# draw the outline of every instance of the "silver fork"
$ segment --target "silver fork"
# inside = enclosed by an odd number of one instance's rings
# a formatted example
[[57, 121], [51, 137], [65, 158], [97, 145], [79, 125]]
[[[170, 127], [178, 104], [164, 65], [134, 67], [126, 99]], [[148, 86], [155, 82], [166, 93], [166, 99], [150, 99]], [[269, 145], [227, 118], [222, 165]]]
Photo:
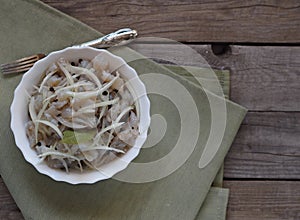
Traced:
[[[109, 34], [97, 39], [84, 43], [77, 45], [73, 46], [76, 47], [82, 47], [89, 46], [97, 48], [107, 48], [113, 46], [118, 46], [123, 45], [127, 43], [131, 40], [137, 37], [137, 31], [129, 28], [125, 28]], [[6, 75], [14, 73], [19, 73], [24, 72], [30, 69], [34, 64], [34, 63], [43, 58], [47, 55], [45, 54], [37, 54], [30, 56], [19, 59], [9, 63], [3, 64], [0, 65], [2, 73]]]

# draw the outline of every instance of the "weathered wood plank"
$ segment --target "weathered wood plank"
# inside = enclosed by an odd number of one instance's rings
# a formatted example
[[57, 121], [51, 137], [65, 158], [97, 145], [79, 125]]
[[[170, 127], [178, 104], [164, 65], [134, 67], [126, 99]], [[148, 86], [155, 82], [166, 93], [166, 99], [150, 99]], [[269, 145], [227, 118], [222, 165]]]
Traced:
[[69, 0], [65, 1], [55, 0], [44, 0], [42, 1], [78, 19], [103, 33], [108, 33], [117, 29], [128, 26], [137, 29], [141, 36], [152, 36], [170, 38], [174, 40], [188, 42], [257, 42], [280, 43], [300, 43], [300, 2], [296, 0], [282, 1], [261, 1], [257, 0], [253, 1], [207, 0], [203, 1], [193, 0], [179, 1], [165, 1], [161, 0], [151, 1], [139, 1], [135, 0], [125, 1], [115, 1], [107, 0], [101, 1], [79, 0]]
[[[230, 189], [230, 196], [227, 212], [227, 220], [254, 220], [258, 219], [263, 220], [281, 220], [300, 219], [300, 181], [227, 181], [224, 181], [225, 187]], [[0, 215], [0, 219], [15, 220], [19, 220], [23, 219], [22, 215], [7, 190], [1, 178], [0, 179], [0, 198], [1, 204]]]
[[16, 205], [14, 201], [6, 187], [1, 177], [0, 178], [0, 219], [7, 220], [18, 220], [23, 219], [23, 217], [19, 209]]
[[230, 194], [227, 212], [227, 219], [230, 220], [270, 220], [293, 220], [300, 219], [300, 181], [224, 181], [224, 187], [230, 189]]
[[[263, 47], [231, 46], [231, 52], [218, 56], [213, 54], [209, 45], [191, 45], [213, 66], [219, 68], [227, 68], [231, 69], [231, 99], [251, 110], [248, 114], [226, 159], [225, 174], [225, 178], [234, 178], [299, 179], [300, 177], [300, 125], [300, 114], [299, 110], [300, 92], [300, 47]], [[192, 52], [187, 51], [186, 46], [170, 44], [135, 44], [130, 46], [145, 55], [159, 61], [168, 60], [181, 65], [199, 65], [202, 60], [195, 59]], [[270, 111], [287, 111], [285, 112], [252, 112], [255, 111]]]
[[241, 104], [251, 110], [260, 111], [300, 111], [300, 47], [276, 47], [268, 46], [264, 47], [242, 46], [231, 46], [231, 51], [226, 54], [219, 56], [220, 62], [224, 62], [227, 67], [232, 70], [231, 85], [231, 99], [236, 102]]
[[300, 179], [300, 112], [289, 113], [283, 112], [249, 112], [246, 117], [225, 160], [225, 170], [224, 177], [226, 178], [277, 179]]
[[[235, 178], [290, 179], [299, 179], [300, 173], [299, 147], [300, 119], [300, 112], [296, 113], [274, 112], [249, 112], [246, 118], [225, 161], [225, 178]], [[299, 192], [299, 185], [293, 187], [289, 185], [287, 189], [281, 184], [277, 187], [277, 181], [272, 182], [271, 186], [267, 185], [265, 188], [261, 188], [251, 182], [250, 186], [247, 181], [240, 181], [234, 184], [237, 181], [225, 181], [230, 185], [224, 185], [231, 188], [231, 197], [229, 201], [229, 215], [228, 219], [238, 219], [247, 216], [252, 219], [288, 219], [294, 217], [296, 210], [300, 211], [299, 206], [294, 207], [294, 192]], [[20, 214], [9, 194], [5, 186], [0, 181], [0, 198], [1, 204], [0, 215], [0, 219], [19, 219]], [[279, 213], [282, 213], [282, 202], [269, 204], [270, 201], [279, 201], [282, 197], [285, 205], [283, 210], [287, 210], [283, 216]], [[251, 218], [247, 215], [255, 210], [255, 217]], [[273, 187], [273, 191], [268, 191], [263, 195], [264, 191], [269, 187]], [[247, 205], [249, 195], [255, 196], [250, 198], [249, 208]], [[245, 183], [246, 190], [244, 193], [242, 187]], [[259, 206], [255, 206], [256, 201], [257, 198]], [[277, 194], [277, 189], [282, 190]]]
[[[300, 47], [248, 46], [241, 46], [233, 45], [223, 54], [219, 55], [215, 55], [212, 50], [210, 45], [188, 45], [200, 54], [212, 66], [216, 68], [230, 69], [231, 73], [231, 96], [231, 100], [244, 106], [251, 111], [300, 111]], [[174, 63], [182, 65], [192, 65], [199, 66], [200, 61], [183, 45], [173, 44], [157, 44], [140, 43], [136, 44], [132, 44], [131, 47], [148, 57], [152, 57], [163, 60], [163, 59], [172, 60]]]

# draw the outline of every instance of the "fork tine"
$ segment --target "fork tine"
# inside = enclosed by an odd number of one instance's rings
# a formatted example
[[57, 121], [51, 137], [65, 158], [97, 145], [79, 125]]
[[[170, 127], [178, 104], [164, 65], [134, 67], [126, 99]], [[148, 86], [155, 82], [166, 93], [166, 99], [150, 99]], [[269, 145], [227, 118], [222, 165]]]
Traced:
[[6, 74], [19, 73], [24, 72], [28, 70], [32, 67], [34, 63], [31, 63], [25, 66], [22, 66], [13, 68], [1, 69], [2, 72], [5, 76]]
[[28, 57], [26, 57], [16, 60], [15, 61], [3, 64], [1, 64], [1, 67], [4, 67], [12, 65], [21, 63], [26, 62], [30, 60], [34, 60], [43, 58], [44, 56], [45, 58], [45, 54], [36, 54]]
[[3, 74], [18, 73], [23, 72], [30, 69], [34, 64], [36, 60], [33, 61], [33, 62], [23, 65], [24, 64], [19, 65], [15, 65], [15, 66], [12, 65], [8, 67], [1, 67], [1, 70]]
[[19, 64], [20, 63], [29, 61], [33, 59], [36, 59], [37, 56], [36, 55], [32, 55], [32, 56], [22, 58], [9, 63], [1, 64], [1, 67], [7, 67]]
[[34, 64], [37, 61], [46, 56], [43, 54], [37, 54], [32, 56], [23, 58], [10, 63], [2, 64], [1, 66], [1, 70], [3, 73], [4, 74], [17, 73], [26, 71], [30, 69]]

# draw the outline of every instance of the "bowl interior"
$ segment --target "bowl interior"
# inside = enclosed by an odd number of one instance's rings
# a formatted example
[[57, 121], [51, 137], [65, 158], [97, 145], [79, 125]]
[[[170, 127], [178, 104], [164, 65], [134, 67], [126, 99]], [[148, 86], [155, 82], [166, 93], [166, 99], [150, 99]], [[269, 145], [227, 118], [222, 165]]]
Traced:
[[[126, 168], [131, 161], [137, 156], [147, 136], [147, 131], [150, 124], [150, 103], [146, 93], [146, 90], [144, 85], [138, 77], [136, 71], [132, 68], [121, 58], [116, 56], [105, 50], [96, 49], [88, 47], [80, 48], [75, 48], [71, 47], [60, 51], [50, 53], [47, 57], [37, 62], [29, 71], [25, 73], [20, 83], [16, 89], [14, 94], [14, 98], [11, 107], [11, 126], [15, 139], [16, 144], [23, 154], [24, 158], [36, 168], [41, 173], [49, 176], [55, 180], [67, 182], [72, 184], [87, 183], [92, 183], [112, 177], [115, 174]], [[126, 80], [127, 86], [136, 102], [139, 119], [139, 132], [140, 134], [136, 140], [135, 145], [125, 154], [121, 157], [101, 166], [101, 171], [95, 170], [86, 170], [82, 172], [78, 171], [73, 171], [69, 173], [58, 169], [52, 169], [44, 162], [40, 162], [40, 161], [35, 150], [30, 148], [28, 139], [26, 135], [25, 124], [29, 121], [28, 112], [28, 96], [33, 90], [33, 86], [37, 84], [40, 80], [41, 76], [50, 65], [62, 57], [70, 61], [75, 61], [79, 59], [92, 59], [99, 54], [103, 55], [109, 62], [109, 66], [110, 70], [118, 70], [121, 76]]]

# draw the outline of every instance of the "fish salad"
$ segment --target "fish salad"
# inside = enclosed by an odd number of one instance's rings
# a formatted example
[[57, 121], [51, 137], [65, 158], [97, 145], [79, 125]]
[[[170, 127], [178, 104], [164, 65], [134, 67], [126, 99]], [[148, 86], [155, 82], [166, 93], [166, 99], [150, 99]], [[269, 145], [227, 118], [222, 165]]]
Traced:
[[68, 172], [72, 169], [77, 169], [82, 171], [86, 169], [100, 169], [100, 166], [111, 161], [127, 152], [135, 143], [136, 138], [139, 134], [138, 125], [139, 121], [137, 107], [124, 78], [119, 74], [118, 70], [109, 72], [109, 63], [101, 54], [90, 60], [80, 59], [74, 63], [61, 58], [50, 66], [45, 72], [38, 85], [34, 86], [34, 90], [30, 95], [28, 107], [29, 116], [30, 120], [26, 124], [26, 132], [31, 148], [35, 149], [39, 158], [47, 163], [50, 168], [62, 169]]

